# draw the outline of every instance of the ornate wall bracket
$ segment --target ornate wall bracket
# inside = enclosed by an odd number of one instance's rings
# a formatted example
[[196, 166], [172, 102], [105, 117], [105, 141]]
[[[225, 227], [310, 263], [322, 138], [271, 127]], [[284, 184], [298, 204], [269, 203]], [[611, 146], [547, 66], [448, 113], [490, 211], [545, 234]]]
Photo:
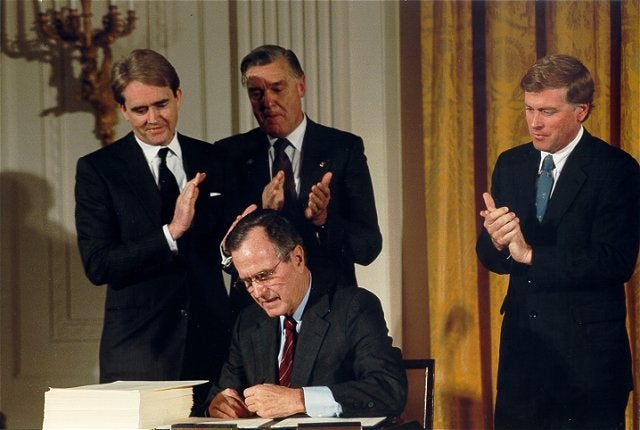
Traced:
[[80, 98], [90, 103], [94, 108], [96, 119], [94, 132], [104, 146], [114, 141], [115, 132], [114, 128], [118, 121], [117, 106], [110, 90], [112, 58], [111, 44], [118, 38], [130, 34], [135, 28], [136, 17], [133, 8], [133, 2], [129, 0], [129, 9], [126, 13], [126, 17], [122, 17], [115, 2], [110, 2], [107, 13], [102, 17], [102, 29], [92, 29], [91, 20], [92, 15], [91, 6], [91, 0], [81, 0], [81, 12], [76, 8], [77, 2], [72, 0], [69, 7], [63, 7], [59, 10], [44, 7], [44, 1], [40, 0], [40, 10], [37, 21], [37, 27], [41, 34], [48, 40], [57, 43], [62, 43], [79, 50], [80, 54], [81, 73], [79, 79], [81, 83], [81, 89]]

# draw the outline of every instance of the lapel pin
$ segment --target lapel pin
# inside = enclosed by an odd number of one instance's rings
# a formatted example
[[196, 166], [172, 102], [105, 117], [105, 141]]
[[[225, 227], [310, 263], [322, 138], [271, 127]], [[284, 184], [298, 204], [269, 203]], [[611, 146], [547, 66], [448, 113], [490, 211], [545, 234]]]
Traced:
[[326, 166], [327, 162], [326, 161], [322, 161], [319, 163], [319, 167], [324, 168]]

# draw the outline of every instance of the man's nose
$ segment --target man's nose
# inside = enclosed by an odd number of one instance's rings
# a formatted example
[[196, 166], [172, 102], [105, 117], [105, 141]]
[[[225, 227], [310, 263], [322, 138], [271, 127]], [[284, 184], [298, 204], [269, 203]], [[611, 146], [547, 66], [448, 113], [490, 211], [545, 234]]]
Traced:
[[266, 107], [271, 107], [273, 104], [275, 99], [271, 91], [265, 91], [263, 97], [263, 105]]
[[149, 108], [148, 111], [147, 121], [151, 123], [155, 123], [157, 118], [159, 115], [157, 108], [152, 106], [152, 107]]
[[251, 293], [255, 295], [255, 296], [259, 297], [261, 296], [263, 291], [266, 291], [267, 287], [258, 281], [253, 280], [252, 283], [253, 292]]
[[540, 113], [538, 112], [534, 112], [531, 117], [531, 119], [530, 124], [532, 128], [538, 128], [542, 126], [542, 122], [540, 120]]

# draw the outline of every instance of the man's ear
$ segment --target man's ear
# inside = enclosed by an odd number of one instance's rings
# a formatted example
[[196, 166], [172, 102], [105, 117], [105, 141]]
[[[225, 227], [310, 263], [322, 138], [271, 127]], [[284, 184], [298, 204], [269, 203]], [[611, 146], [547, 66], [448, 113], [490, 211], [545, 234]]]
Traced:
[[183, 96], [181, 87], [180, 89], [179, 87], [176, 91], [175, 95], [177, 103], [178, 108], [180, 108], [182, 104], [182, 96]]
[[300, 267], [304, 268], [305, 264], [305, 259], [304, 250], [302, 246], [300, 245], [296, 245], [296, 247], [292, 250], [291, 255], [292, 261], [293, 261], [296, 268]]
[[587, 116], [589, 112], [591, 106], [587, 103], [583, 103], [585, 104], [578, 104], [577, 108], [578, 118], [579, 122], [583, 122]]
[[300, 98], [303, 98], [306, 94], [306, 75], [303, 74], [298, 80], [298, 93]]

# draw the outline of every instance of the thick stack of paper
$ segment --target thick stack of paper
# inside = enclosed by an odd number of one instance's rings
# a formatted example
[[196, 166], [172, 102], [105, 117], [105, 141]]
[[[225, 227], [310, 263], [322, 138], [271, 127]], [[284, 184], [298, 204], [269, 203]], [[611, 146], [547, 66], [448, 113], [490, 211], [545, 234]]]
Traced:
[[151, 429], [162, 424], [189, 416], [193, 402], [193, 386], [207, 381], [118, 381], [113, 383], [89, 385], [69, 388], [51, 388], [45, 394], [45, 402], [43, 428], [47, 430], [60, 429]]

